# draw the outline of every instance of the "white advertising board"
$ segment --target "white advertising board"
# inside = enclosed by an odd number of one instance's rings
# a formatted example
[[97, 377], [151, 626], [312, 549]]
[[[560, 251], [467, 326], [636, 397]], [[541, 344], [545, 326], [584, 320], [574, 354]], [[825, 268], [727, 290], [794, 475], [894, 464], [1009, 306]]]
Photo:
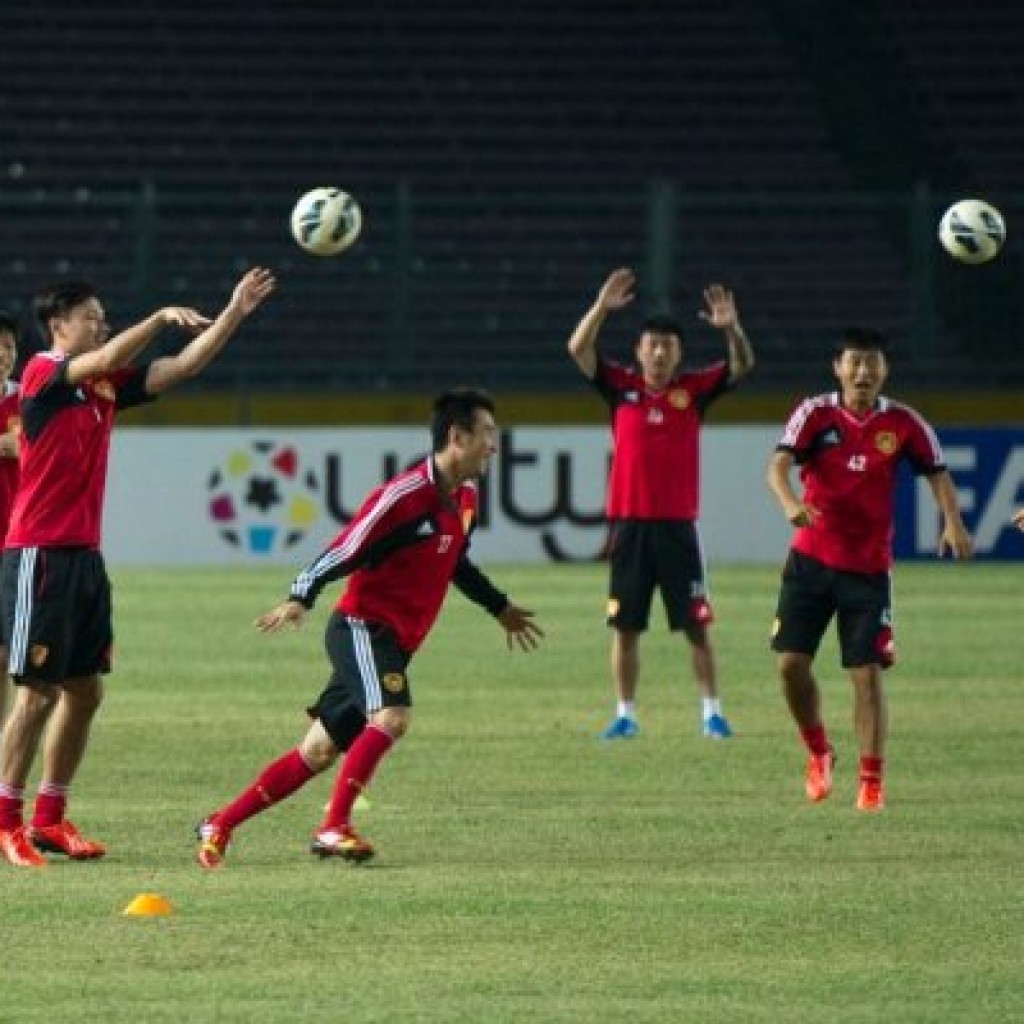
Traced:
[[[373, 487], [425, 453], [430, 444], [427, 431], [415, 428], [269, 429], [140, 429], [114, 431], [104, 526], [104, 549], [111, 564], [280, 564], [300, 566], [311, 559], [331, 540]], [[528, 562], [595, 558], [603, 548], [606, 532], [602, 511], [609, 453], [609, 432], [601, 427], [537, 428], [503, 430], [500, 450], [483, 485], [480, 524], [473, 543], [473, 556], [482, 562]], [[711, 562], [782, 562], [790, 532], [765, 487], [765, 466], [779, 434], [774, 427], [707, 427], [703, 435], [703, 508], [700, 527]]]

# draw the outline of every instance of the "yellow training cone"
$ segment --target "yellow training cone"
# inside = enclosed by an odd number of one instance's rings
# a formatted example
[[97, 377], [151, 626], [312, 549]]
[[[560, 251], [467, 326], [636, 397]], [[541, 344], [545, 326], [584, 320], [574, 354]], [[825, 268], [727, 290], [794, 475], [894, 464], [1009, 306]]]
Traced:
[[[353, 805], [353, 809], [360, 811], [370, 810], [372, 805], [369, 799], [361, 792], [357, 797]], [[324, 812], [327, 813], [330, 808], [330, 800], [324, 806]]]
[[124, 915], [133, 916], [155, 916], [168, 915], [172, 913], [172, 907], [169, 901], [161, 895], [152, 893], [142, 893], [133, 898], [123, 911]]

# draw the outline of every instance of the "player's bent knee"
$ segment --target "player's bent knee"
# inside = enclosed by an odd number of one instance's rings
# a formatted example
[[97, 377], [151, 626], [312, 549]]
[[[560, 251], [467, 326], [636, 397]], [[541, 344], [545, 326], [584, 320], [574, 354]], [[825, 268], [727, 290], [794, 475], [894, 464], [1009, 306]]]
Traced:
[[396, 707], [394, 708], [382, 708], [372, 714], [370, 721], [376, 726], [384, 730], [396, 741], [403, 737], [408, 730], [410, 723], [409, 709]]
[[340, 752], [340, 748], [319, 720], [315, 721], [299, 746], [300, 754], [311, 771], [318, 774], [329, 768], [335, 762]]

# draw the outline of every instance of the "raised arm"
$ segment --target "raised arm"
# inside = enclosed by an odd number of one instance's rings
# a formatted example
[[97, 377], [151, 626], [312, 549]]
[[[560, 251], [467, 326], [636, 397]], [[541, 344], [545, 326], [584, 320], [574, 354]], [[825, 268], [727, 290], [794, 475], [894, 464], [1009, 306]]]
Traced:
[[97, 349], [74, 356], [69, 359], [65, 373], [67, 382], [72, 386], [76, 386], [86, 380], [107, 375], [128, 366], [164, 327], [175, 325], [194, 330], [201, 329], [211, 322], [195, 310], [183, 307], [165, 307], [152, 314], [144, 320], [108, 340]]
[[755, 356], [751, 345], [740, 323], [734, 296], [732, 291], [719, 284], [713, 284], [704, 289], [704, 296], [708, 309], [699, 313], [710, 325], [723, 331], [728, 348], [728, 356], [730, 376], [733, 381], [738, 380], [750, 372], [755, 364]]
[[229, 301], [217, 318], [176, 355], [155, 360], [149, 367], [145, 384], [146, 391], [151, 395], [160, 394], [181, 382], [202, 372], [223, 348], [245, 318], [267, 298], [274, 289], [275, 281], [270, 271], [262, 268], [254, 268], [246, 273], [237, 284]]
[[948, 549], [956, 559], [970, 559], [973, 554], [973, 542], [963, 522], [955, 489], [948, 470], [943, 470], [926, 477], [943, 518], [943, 525], [938, 544], [938, 552], [941, 557]]
[[568, 342], [568, 351], [584, 375], [591, 379], [595, 377], [597, 370], [597, 336], [609, 312], [622, 309], [634, 299], [635, 275], [629, 268], [620, 268], [611, 273], [601, 288], [593, 304], [579, 322]]

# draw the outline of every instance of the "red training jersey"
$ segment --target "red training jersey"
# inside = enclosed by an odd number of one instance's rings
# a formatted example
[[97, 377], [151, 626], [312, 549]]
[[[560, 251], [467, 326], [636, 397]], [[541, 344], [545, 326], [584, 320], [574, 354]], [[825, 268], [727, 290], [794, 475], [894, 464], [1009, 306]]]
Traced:
[[608, 519], [697, 520], [700, 506], [700, 432], [704, 411], [732, 385], [727, 364], [723, 361], [697, 371], [680, 372], [661, 390], [651, 389], [644, 381], [642, 373], [599, 359], [593, 384], [609, 405], [612, 419], [613, 454], [606, 509]]
[[320, 556], [293, 581], [290, 596], [310, 608], [327, 582], [349, 575], [348, 586], [336, 604], [336, 610], [346, 616], [385, 624], [394, 632], [402, 649], [411, 654], [420, 646], [438, 616], [450, 582], [454, 582], [469, 597], [497, 615], [508, 601], [467, 558], [468, 541], [476, 520], [478, 501], [477, 485], [468, 481], [449, 493], [438, 487], [439, 475], [431, 458], [381, 485], [369, 495], [351, 521]]
[[842, 405], [839, 392], [804, 399], [791, 415], [776, 449], [792, 453], [800, 467], [804, 501], [820, 513], [813, 525], [796, 529], [792, 547], [836, 569], [865, 573], [887, 572], [892, 564], [893, 508], [899, 462], [906, 458], [917, 474], [935, 474], [945, 469], [941, 447], [933, 430], [917, 411], [881, 396], [873, 409], [861, 417]]
[[[5, 535], [9, 524], [18, 481], [18, 459], [14, 457], [0, 457], [0, 536]], [[17, 432], [19, 428], [18, 401], [18, 383], [13, 381], [8, 381], [0, 398], [0, 433]]]
[[20, 422], [19, 478], [5, 547], [99, 547], [110, 439], [116, 410], [152, 399], [144, 391], [146, 368], [122, 371], [73, 386], [66, 381], [67, 355], [53, 351], [34, 355], [25, 366], [20, 385]]

